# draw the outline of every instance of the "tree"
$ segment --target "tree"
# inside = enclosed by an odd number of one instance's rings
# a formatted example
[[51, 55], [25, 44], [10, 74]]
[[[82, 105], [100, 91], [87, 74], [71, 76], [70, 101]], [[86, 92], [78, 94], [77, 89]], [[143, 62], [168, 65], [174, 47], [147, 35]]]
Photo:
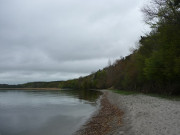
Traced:
[[152, 0], [151, 3], [151, 4], [145, 6], [142, 10], [142, 11], [145, 15], [145, 21], [146, 23], [151, 25], [153, 27], [158, 25], [159, 24], [170, 22], [172, 23], [172, 22], [176, 23], [180, 23], [179, 20], [180, 22], [180, 0]]

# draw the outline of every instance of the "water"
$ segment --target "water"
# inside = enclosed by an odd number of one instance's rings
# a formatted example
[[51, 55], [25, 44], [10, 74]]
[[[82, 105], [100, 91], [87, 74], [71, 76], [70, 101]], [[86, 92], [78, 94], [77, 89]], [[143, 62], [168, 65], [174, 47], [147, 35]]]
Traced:
[[50, 91], [24, 90], [1, 90], [0, 93], [0, 135], [71, 135], [81, 127], [84, 123], [92, 114], [96, 110], [97, 106], [96, 101], [100, 94], [99, 92], [93, 91], [66, 90], [56, 91]]

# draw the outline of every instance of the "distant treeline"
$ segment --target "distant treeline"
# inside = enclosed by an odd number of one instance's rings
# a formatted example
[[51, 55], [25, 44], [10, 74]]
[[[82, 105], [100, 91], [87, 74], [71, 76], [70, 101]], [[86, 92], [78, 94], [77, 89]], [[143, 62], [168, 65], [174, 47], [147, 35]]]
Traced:
[[109, 88], [126, 90], [130, 90], [139, 91], [147, 93], [156, 93], [172, 95], [173, 94], [180, 94], [180, 0], [152, 0], [152, 5], [146, 6], [142, 10], [145, 15], [145, 22], [150, 25], [152, 29], [150, 33], [145, 35], [146, 36], [141, 36], [137, 48], [132, 49], [132, 54], [117, 60], [111, 65], [88, 76], [66, 81], [45, 83], [41, 82], [37, 83], [29, 83], [18, 86], [25, 87], [58, 87], [62, 88], [83, 89], [105, 89]]
[[13, 85], [4, 84], [0, 84], [0, 88], [59, 88], [59, 83], [60, 85], [61, 81], [54, 81], [52, 82], [31, 82], [23, 84]]
[[60, 84], [60, 87], [67, 88], [80, 88], [84, 89], [91, 88], [97, 88], [99, 89], [110, 88], [128, 90], [133, 90], [145, 92], [150, 93], [148, 92], [162, 93], [170, 95], [173, 94], [180, 94], [180, 0], [153, 0], [152, 5], [146, 6], [142, 10], [145, 15], [145, 21], [150, 25], [152, 29], [150, 33], [146, 35], [141, 37], [139, 41], [138, 47], [132, 50], [132, 54], [128, 56], [115, 61], [113, 64], [86, 77], [81, 78], [67, 81]]

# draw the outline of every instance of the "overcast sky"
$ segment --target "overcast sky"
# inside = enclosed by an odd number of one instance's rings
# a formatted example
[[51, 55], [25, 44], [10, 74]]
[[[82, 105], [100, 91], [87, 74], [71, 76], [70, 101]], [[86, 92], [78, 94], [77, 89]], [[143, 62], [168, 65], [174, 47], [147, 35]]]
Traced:
[[5, 83], [12, 84], [23, 83], [31, 81], [48, 81], [65, 80], [87, 75], [108, 65], [108, 58], [112, 61], [116, 59], [129, 54], [129, 48], [135, 46], [135, 44], [139, 39], [140, 35], [142, 35], [146, 32], [148, 28], [143, 21], [143, 15], [140, 10], [146, 2], [148, 0], [0, 0], [0, 84]]

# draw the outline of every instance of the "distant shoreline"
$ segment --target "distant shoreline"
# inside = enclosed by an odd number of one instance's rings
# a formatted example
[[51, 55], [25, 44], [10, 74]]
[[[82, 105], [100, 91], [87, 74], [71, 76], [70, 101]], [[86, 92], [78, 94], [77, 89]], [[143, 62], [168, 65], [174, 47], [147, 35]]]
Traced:
[[0, 90], [62, 90], [59, 88], [0, 88]]

